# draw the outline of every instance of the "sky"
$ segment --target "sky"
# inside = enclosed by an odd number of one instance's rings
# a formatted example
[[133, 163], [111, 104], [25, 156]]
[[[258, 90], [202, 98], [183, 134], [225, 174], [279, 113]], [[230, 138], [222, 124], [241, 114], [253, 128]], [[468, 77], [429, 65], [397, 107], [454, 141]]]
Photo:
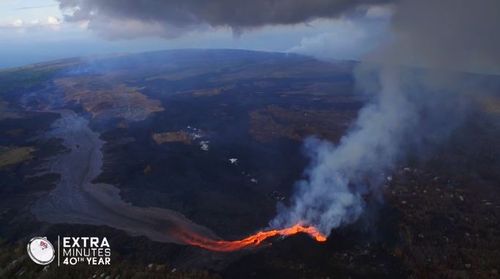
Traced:
[[[356, 60], [382, 43], [389, 37], [388, 28], [392, 10], [387, 6], [372, 6], [353, 9], [346, 13], [334, 17], [322, 16], [296, 20], [288, 18], [267, 24], [267, 18], [263, 18], [262, 22], [252, 21], [256, 16], [250, 11], [242, 16], [233, 18], [220, 7], [216, 7], [219, 17], [204, 14], [192, 7], [188, 7], [190, 14], [197, 17], [197, 22], [192, 22], [174, 14], [167, 18], [163, 18], [163, 11], [158, 18], [149, 15], [145, 20], [140, 14], [126, 14], [127, 10], [112, 12], [103, 3], [111, 3], [115, 1], [105, 0], [96, 2], [89, 0], [0, 0], [0, 68], [11, 67], [69, 57], [183, 48], [230, 48], [300, 53], [327, 59], [345, 59]], [[85, 5], [92, 6], [87, 14], [83, 13]], [[173, 7], [158, 7], [159, 11], [170, 9]], [[74, 3], [79, 3], [78, 9], [73, 8]], [[253, 17], [249, 20], [245, 19], [246, 14]], [[212, 7], [203, 7], [204, 11]], [[177, 1], [164, 1], [173, 3]], [[264, 13], [257, 11], [259, 15]]]

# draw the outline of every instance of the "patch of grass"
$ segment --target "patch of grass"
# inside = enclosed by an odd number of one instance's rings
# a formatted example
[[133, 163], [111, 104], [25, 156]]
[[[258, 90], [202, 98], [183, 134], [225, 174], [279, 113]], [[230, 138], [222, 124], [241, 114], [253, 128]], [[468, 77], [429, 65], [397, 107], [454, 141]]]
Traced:
[[114, 117], [121, 118], [133, 121], [140, 121], [146, 119], [152, 113], [164, 110], [160, 101], [148, 98], [137, 89], [118, 82], [114, 82], [110, 76], [100, 77], [91, 76], [89, 77], [68, 77], [55, 80], [55, 84], [64, 91], [66, 101], [73, 101], [82, 105], [85, 110], [92, 114], [93, 117]]
[[153, 140], [158, 144], [168, 143], [175, 142], [180, 142], [186, 144], [191, 144], [191, 136], [187, 133], [183, 131], [179, 131], [177, 132], [176, 132], [154, 133], [152, 136]]
[[6, 166], [17, 164], [22, 162], [28, 160], [32, 159], [32, 154], [35, 150], [35, 148], [33, 147], [24, 147], [10, 148], [0, 147], [0, 168], [2, 168]]
[[485, 111], [492, 114], [500, 114], [500, 97], [496, 96], [489, 96], [491, 97], [487, 97], [482, 100], [482, 104]]

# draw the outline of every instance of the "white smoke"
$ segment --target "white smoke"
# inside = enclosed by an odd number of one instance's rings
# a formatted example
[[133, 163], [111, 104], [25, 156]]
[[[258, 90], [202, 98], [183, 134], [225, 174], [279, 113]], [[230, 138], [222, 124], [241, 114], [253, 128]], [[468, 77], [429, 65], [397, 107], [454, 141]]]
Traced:
[[[270, 222], [272, 227], [281, 227], [300, 222], [317, 226], [323, 233], [329, 234], [333, 228], [355, 221], [362, 214], [365, 203], [364, 196], [381, 196], [383, 173], [390, 171], [408, 155], [431, 144], [441, 142], [460, 123], [472, 102], [473, 92], [482, 84], [465, 81], [472, 77], [457, 71], [498, 73], [500, 63], [500, 41], [498, 29], [500, 21], [500, 2], [493, 0], [470, 1], [466, 0], [426, 0], [420, 1], [404, 0], [396, 3], [392, 27], [394, 38], [390, 44], [372, 53], [369, 59], [375, 65], [376, 73], [373, 77], [373, 68], [362, 64], [358, 69], [357, 83], [363, 89], [376, 91], [373, 101], [361, 110], [355, 123], [337, 145], [316, 139], [308, 139], [304, 145], [311, 160], [310, 166], [305, 172], [305, 179], [296, 184], [297, 189], [288, 208], [280, 205], [276, 218]], [[420, 66], [428, 69], [411, 68], [402, 65]]]
[[400, 151], [408, 130], [416, 128], [418, 119], [416, 109], [411, 103], [409, 94], [402, 94], [401, 85], [398, 81], [398, 70], [389, 67], [384, 69], [380, 80], [382, 88], [375, 102], [368, 105], [360, 111], [358, 118], [348, 134], [343, 137], [338, 145], [334, 145], [330, 142], [311, 139], [306, 140], [306, 149], [312, 160], [311, 166], [306, 172], [307, 179], [298, 183], [298, 192], [294, 195], [292, 208], [281, 209], [279, 214], [272, 222], [272, 226], [285, 226], [300, 222], [316, 225], [324, 233], [329, 234], [332, 228], [351, 222], [357, 219], [363, 211], [364, 203], [362, 195], [368, 193], [374, 187], [378, 187], [383, 178], [380, 174], [387, 170], [391, 169], [400, 157]]

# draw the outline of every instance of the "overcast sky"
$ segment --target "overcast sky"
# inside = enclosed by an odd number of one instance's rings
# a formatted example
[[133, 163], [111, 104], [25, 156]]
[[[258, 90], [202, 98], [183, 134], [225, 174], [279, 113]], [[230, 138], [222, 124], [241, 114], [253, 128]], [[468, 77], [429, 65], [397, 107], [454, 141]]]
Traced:
[[[127, 20], [108, 20], [107, 14], [101, 18], [92, 17], [76, 18], [74, 9], [68, 8], [61, 10], [60, 3], [69, 2], [62, 0], [0, 0], [0, 67], [12, 67], [59, 58], [121, 52], [138, 52], [152, 50], [179, 48], [234, 48], [273, 51], [294, 52], [312, 55], [323, 58], [344, 59], [357, 59], [388, 38], [387, 26], [391, 15], [390, 7], [379, 6], [356, 9], [334, 17], [320, 17], [283, 24], [279, 23], [267, 24], [249, 22], [220, 22], [212, 18], [207, 19], [207, 23], [193, 25], [189, 24], [154, 19], [143, 22], [127, 18]], [[102, 24], [102, 18], [106, 19], [106, 24]], [[72, 2], [86, 2], [80, 0]], [[105, 0], [100, 3], [112, 1]]]

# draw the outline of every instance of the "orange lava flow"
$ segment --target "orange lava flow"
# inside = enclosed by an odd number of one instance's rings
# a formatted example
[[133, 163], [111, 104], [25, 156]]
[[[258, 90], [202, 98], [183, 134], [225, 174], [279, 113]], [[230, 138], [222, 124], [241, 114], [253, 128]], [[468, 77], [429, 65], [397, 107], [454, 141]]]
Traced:
[[241, 240], [230, 241], [209, 239], [199, 235], [195, 235], [187, 233], [182, 234], [181, 237], [187, 244], [203, 248], [209, 250], [221, 252], [228, 252], [240, 250], [246, 248], [255, 247], [259, 245], [264, 241], [269, 238], [277, 236], [288, 236], [300, 233], [305, 233], [309, 235], [318, 242], [324, 242], [327, 240], [325, 235], [321, 234], [314, 226], [304, 226], [300, 224], [297, 224], [290, 227], [278, 230], [274, 230], [260, 231]]

